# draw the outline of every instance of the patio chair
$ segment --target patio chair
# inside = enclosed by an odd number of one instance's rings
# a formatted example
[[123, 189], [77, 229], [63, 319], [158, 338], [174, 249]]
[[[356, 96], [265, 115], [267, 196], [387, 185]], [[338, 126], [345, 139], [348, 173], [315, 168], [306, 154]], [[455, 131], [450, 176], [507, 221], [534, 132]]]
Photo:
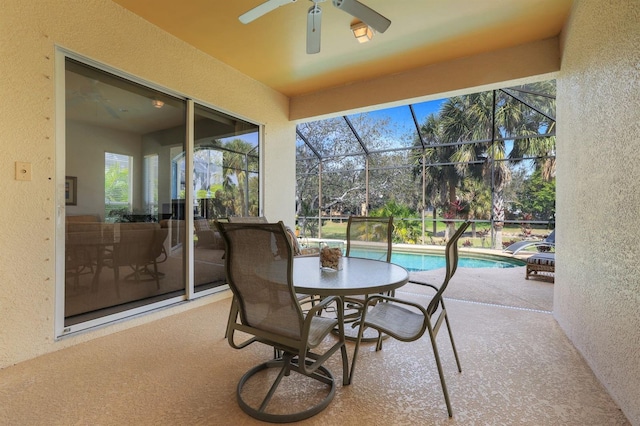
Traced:
[[[285, 227], [290, 241], [291, 242], [294, 256], [315, 256], [319, 255], [319, 249], [315, 248], [302, 248], [299, 243], [292, 229], [288, 226]], [[269, 223], [265, 216], [251, 217], [247, 217], [233, 216], [228, 218], [228, 223]], [[309, 303], [314, 304], [317, 300], [316, 296], [302, 294], [298, 294], [298, 300], [302, 303]], [[233, 321], [232, 314], [233, 316], [233, 309], [230, 313], [229, 321]], [[275, 240], [271, 239], [272, 244], [275, 245]], [[225, 331], [225, 338], [227, 338], [227, 331]]]
[[346, 233], [347, 243], [345, 256], [350, 257], [356, 257], [365, 258], [390, 262], [392, 253], [392, 245], [393, 217], [378, 217], [350, 216], [348, 221]]
[[519, 252], [529, 247], [536, 247], [540, 250], [541, 248], [545, 248], [550, 249], [555, 247], [555, 230], [553, 230], [545, 239], [536, 241], [525, 240], [517, 242], [508, 246], [502, 251], [515, 255]]
[[[303, 420], [318, 413], [328, 406], [335, 393], [336, 384], [331, 372], [322, 364], [337, 351], [341, 350], [344, 386], [348, 384], [348, 365], [344, 334], [343, 316], [339, 308], [337, 318], [322, 317], [318, 314], [329, 305], [337, 305], [341, 300], [337, 297], [328, 297], [319, 302], [306, 314], [302, 310], [293, 285], [293, 250], [282, 222], [269, 224], [225, 223], [215, 222], [226, 244], [226, 257], [227, 279], [234, 296], [230, 320], [227, 326], [228, 343], [234, 348], [240, 349], [257, 342], [273, 347], [278, 356], [251, 369], [242, 376], [237, 387], [237, 399], [242, 411], [257, 419], [270, 422], [291, 422]], [[270, 402], [284, 378], [289, 376], [291, 371], [322, 383], [325, 393], [318, 403], [315, 397], [312, 406], [293, 412], [270, 411]], [[255, 375], [269, 368], [280, 368], [279, 374], [260, 403], [251, 405], [247, 400], [262, 399], [243, 395], [243, 388]], [[295, 393], [286, 405], [292, 407], [307, 400]], [[321, 345], [335, 328], [340, 330], [336, 337], [330, 336], [335, 342]], [[244, 339], [239, 343], [235, 343], [237, 330]], [[250, 387], [255, 392], [262, 387]], [[312, 386], [306, 389], [318, 389]], [[270, 244], [273, 239], [277, 244]]]
[[228, 218], [228, 222], [231, 223], [268, 223], [266, 217], [262, 216], [229, 216]]
[[286, 226], [286, 230], [294, 251], [294, 256], [319, 256], [320, 252], [319, 247], [302, 247], [296, 236], [294, 231], [288, 226]]
[[[392, 255], [392, 245], [393, 217], [380, 217], [350, 216], [348, 220], [346, 234], [347, 245], [346, 249], [345, 256], [350, 257], [355, 257], [379, 260], [389, 263]], [[356, 296], [345, 297], [345, 308], [350, 312], [345, 317], [345, 323], [354, 323], [360, 319], [363, 306], [368, 295]]]
[[[294, 256], [306, 255], [319, 255], [319, 249], [315, 248], [305, 248], [301, 247], [294, 232], [289, 226], [285, 226], [292, 244], [294, 252]], [[243, 217], [239, 216], [232, 216], [227, 219], [231, 223], [269, 223], [265, 216], [252, 217], [254, 216], [247, 216]]]
[[382, 350], [382, 335], [387, 335], [401, 341], [408, 342], [420, 339], [427, 330], [431, 342], [449, 417], [452, 417], [452, 410], [436, 342], [437, 333], [444, 321], [446, 325], [459, 373], [461, 368], [450, 325], [443, 299], [443, 295], [451, 278], [457, 269], [458, 257], [458, 241], [471, 222], [464, 222], [448, 242], [445, 249], [446, 263], [445, 279], [440, 287], [425, 283], [416, 283], [433, 288], [436, 292], [426, 307], [418, 303], [384, 295], [373, 295], [368, 297], [364, 305], [352, 366], [350, 380], [353, 376], [357, 357], [364, 330], [368, 328], [375, 329], [379, 335], [375, 351]]

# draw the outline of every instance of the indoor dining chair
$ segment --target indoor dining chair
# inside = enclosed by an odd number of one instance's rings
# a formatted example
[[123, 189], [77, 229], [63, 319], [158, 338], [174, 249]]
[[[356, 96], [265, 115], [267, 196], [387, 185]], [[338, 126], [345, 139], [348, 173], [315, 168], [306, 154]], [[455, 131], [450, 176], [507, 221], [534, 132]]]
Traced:
[[[348, 363], [344, 335], [343, 317], [340, 308], [336, 318], [323, 317], [318, 314], [328, 306], [340, 304], [340, 299], [334, 296], [318, 301], [307, 313], [303, 312], [293, 284], [293, 251], [283, 223], [215, 223], [226, 244], [226, 270], [228, 283], [233, 293], [232, 312], [227, 328], [228, 343], [234, 348], [240, 349], [257, 342], [273, 347], [278, 357], [267, 361], [247, 371], [241, 378], [237, 387], [237, 400], [242, 410], [254, 418], [270, 422], [293, 422], [309, 418], [326, 408], [335, 394], [336, 384], [331, 372], [322, 364], [340, 349], [342, 358], [343, 386], [348, 384]], [[301, 395], [298, 387], [294, 386], [290, 396], [284, 391], [284, 402], [270, 404], [277, 393], [280, 384], [295, 385], [299, 381], [289, 377], [291, 372], [298, 373], [307, 378], [320, 382], [319, 386], [304, 386], [312, 395]], [[261, 383], [268, 374], [262, 370], [279, 369], [276, 379], [259, 403], [255, 403], [257, 392], [263, 387], [249, 385], [247, 392], [243, 392], [248, 382]], [[240, 336], [241, 341], [236, 343], [236, 333]], [[331, 333], [334, 329], [339, 330], [336, 336]]]
[[376, 351], [381, 350], [383, 334], [401, 341], [408, 342], [419, 340], [427, 331], [431, 342], [449, 416], [452, 417], [452, 410], [436, 342], [437, 333], [444, 321], [447, 328], [458, 370], [462, 372], [443, 298], [444, 293], [457, 268], [458, 260], [458, 240], [468, 227], [471, 222], [464, 222], [447, 243], [445, 250], [446, 264], [444, 281], [439, 287], [435, 285], [411, 281], [432, 288], [436, 293], [426, 306], [418, 303], [384, 295], [370, 295], [364, 303], [361, 319], [358, 323], [360, 327], [353, 357], [350, 380], [353, 376], [358, 353], [364, 330], [369, 328], [376, 330], [378, 335], [376, 347]]

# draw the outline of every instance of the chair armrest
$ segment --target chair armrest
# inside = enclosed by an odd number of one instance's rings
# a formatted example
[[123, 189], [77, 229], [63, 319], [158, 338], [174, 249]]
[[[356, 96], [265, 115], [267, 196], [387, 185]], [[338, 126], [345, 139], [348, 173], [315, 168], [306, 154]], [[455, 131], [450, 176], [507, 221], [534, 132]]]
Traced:
[[[337, 296], [330, 296], [323, 299], [319, 302], [313, 305], [313, 306], [307, 313], [307, 317], [308, 317], [312, 315], [316, 315], [326, 308], [326, 307], [334, 301], [337, 301], [337, 303], [340, 303], [340, 298]], [[337, 311], [341, 311], [338, 308]]]
[[419, 281], [409, 280], [408, 283], [429, 287], [436, 291], [440, 290], [438, 289], [440, 288], [435, 285], [428, 283]]
[[373, 306], [381, 302], [391, 302], [416, 308], [422, 313], [426, 316], [427, 312], [425, 308], [421, 304], [398, 298], [390, 296], [379, 294], [368, 296], [364, 304], [363, 311], [363, 318], [365, 318], [367, 309], [369, 306]]

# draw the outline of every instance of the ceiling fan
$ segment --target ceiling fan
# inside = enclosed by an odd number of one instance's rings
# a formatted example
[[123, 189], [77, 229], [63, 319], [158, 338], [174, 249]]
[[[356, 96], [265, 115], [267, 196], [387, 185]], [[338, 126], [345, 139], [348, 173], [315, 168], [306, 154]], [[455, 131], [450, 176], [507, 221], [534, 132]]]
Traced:
[[[392, 22], [382, 15], [365, 5], [356, 0], [332, 0], [333, 5], [363, 22], [376, 31], [380, 33], [385, 32]], [[307, 54], [319, 53], [320, 49], [320, 28], [322, 12], [319, 3], [326, 1], [324, 0], [310, 0], [314, 5], [308, 10], [307, 19]], [[296, 0], [267, 0], [267, 1], [244, 13], [238, 18], [242, 23], [247, 24], [260, 17], [280, 7], [298, 1]]]

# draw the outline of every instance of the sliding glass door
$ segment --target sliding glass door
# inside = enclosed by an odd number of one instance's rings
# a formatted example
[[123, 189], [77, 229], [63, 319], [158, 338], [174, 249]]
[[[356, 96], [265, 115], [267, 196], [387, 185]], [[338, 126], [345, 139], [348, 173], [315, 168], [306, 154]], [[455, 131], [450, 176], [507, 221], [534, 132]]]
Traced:
[[214, 226], [214, 220], [234, 216], [258, 215], [259, 184], [258, 131], [257, 126], [197, 104], [194, 109], [194, 136], [193, 172], [194, 180], [194, 279], [196, 292], [203, 291], [221, 284], [225, 280], [224, 258], [224, 244]]
[[[64, 235], [64, 284], [64, 323], [63, 334], [183, 300], [224, 285], [225, 277], [223, 260], [224, 248], [212, 225], [214, 219], [258, 210], [259, 161], [258, 156], [258, 126], [191, 102], [71, 58], [65, 57], [65, 157], [64, 168], [67, 178]], [[193, 128], [188, 128], [189, 114], [194, 116]]]

